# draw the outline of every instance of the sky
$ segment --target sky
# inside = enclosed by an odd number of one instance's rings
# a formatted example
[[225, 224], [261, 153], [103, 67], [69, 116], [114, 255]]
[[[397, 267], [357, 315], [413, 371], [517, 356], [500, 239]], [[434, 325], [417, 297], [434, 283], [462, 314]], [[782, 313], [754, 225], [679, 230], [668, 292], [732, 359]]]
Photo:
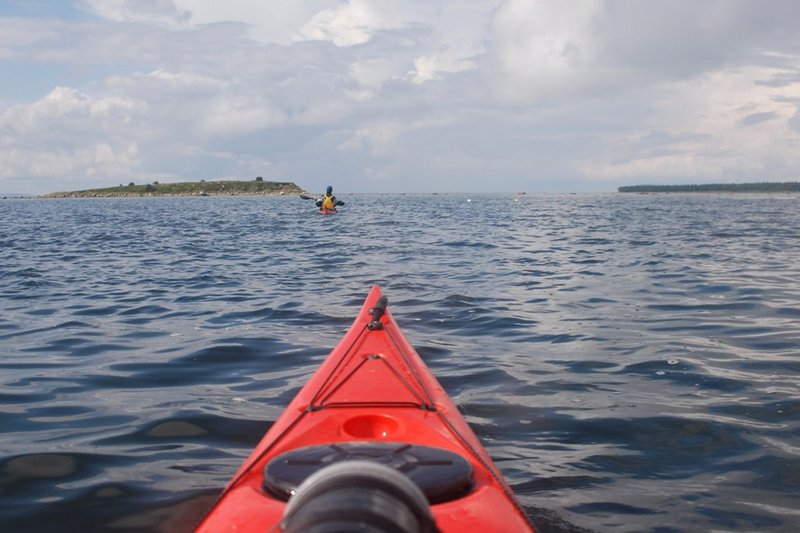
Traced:
[[229, 179], [291, 181], [314, 193], [331, 183], [337, 192], [604, 192], [626, 185], [800, 180], [800, 1], [789, 0], [253, 0], [0, 0], [0, 193], [36, 194], [138, 183]]

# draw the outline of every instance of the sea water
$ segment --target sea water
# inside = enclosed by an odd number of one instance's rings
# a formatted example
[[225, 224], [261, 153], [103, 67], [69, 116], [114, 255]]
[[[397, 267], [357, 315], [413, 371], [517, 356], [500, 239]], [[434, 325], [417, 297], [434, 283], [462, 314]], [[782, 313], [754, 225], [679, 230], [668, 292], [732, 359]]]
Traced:
[[372, 284], [381, 284], [396, 320], [467, 419], [541, 531], [797, 531], [800, 522], [800, 198], [795, 195], [635, 195], [631, 194], [423, 195], [342, 195], [347, 205], [334, 216], [316, 215], [312, 203], [296, 197], [241, 197], [0, 200], [0, 524], [5, 531], [190, 531], [280, 412], [348, 328]]

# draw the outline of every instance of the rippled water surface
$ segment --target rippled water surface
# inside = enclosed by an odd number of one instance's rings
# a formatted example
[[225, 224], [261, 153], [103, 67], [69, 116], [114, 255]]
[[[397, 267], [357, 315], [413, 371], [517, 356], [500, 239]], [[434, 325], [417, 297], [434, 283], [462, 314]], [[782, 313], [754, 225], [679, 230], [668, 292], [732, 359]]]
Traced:
[[348, 205], [336, 216], [315, 215], [310, 202], [288, 197], [166, 198], [58, 200], [0, 199], [0, 524], [5, 531], [189, 531], [275, 418], [349, 326], [372, 284], [381, 284], [399, 324], [458, 405], [542, 531], [796, 531], [800, 525], [800, 200], [796, 196], [610, 194], [491, 196], [344, 195]]

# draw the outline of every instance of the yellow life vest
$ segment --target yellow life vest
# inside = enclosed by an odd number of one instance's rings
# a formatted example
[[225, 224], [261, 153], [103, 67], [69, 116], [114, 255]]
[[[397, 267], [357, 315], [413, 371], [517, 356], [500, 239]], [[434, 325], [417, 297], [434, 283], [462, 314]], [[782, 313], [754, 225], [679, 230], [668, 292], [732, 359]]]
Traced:
[[326, 194], [323, 198], [322, 203], [320, 207], [322, 209], [331, 210], [335, 210], [335, 196]]

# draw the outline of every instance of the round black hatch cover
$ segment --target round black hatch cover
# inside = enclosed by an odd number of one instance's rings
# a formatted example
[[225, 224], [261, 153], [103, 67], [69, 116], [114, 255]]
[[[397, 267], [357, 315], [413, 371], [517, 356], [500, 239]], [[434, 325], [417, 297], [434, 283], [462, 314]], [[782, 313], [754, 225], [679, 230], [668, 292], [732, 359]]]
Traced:
[[318, 445], [301, 448], [276, 456], [265, 466], [263, 487], [269, 494], [286, 501], [308, 476], [330, 464], [348, 460], [367, 460], [387, 465], [408, 476], [423, 492], [431, 504], [456, 499], [469, 491], [472, 485], [472, 467], [468, 461], [456, 453], [440, 448], [396, 442], [377, 441], [363, 441]]

